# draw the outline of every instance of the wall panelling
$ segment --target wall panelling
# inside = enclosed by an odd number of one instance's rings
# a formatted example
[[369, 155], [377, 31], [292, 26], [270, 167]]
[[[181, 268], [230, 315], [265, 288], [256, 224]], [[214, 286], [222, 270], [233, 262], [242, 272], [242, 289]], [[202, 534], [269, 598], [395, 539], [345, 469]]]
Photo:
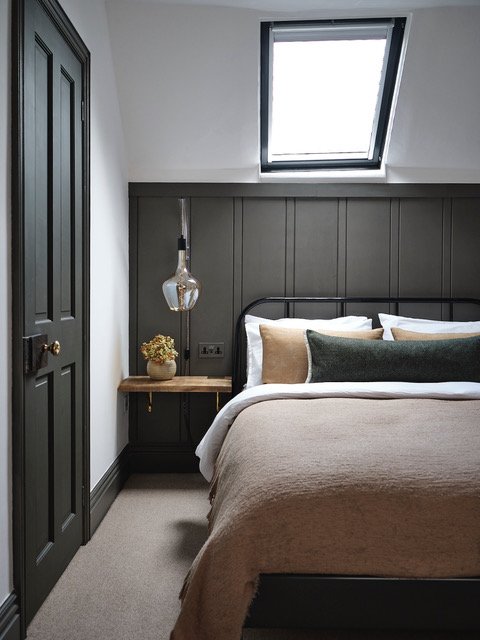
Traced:
[[[187, 197], [191, 228], [191, 269], [204, 285], [201, 297], [191, 314], [191, 357], [188, 364], [180, 356], [178, 370], [196, 375], [230, 375], [233, 325], [241, 309], [253, 299], [267, 295], [448, 296], [480, 297], [480, 185], [353, 185], [192, 184], [134, 183], [130, 187], [130, 374], [145, 374], [145, 362], [137, 350], [141, 342], [160, 332], [174, 336], [179, 351], [183, 353], [186, 324], [184, 315], [168, 311], [160, 286], [176, 267], [176, 240], [179, 230], [178, 197]], [[145, 411], [145, 397], [131, 398], [130, 433], [133, 470], [189, 470], [196, 467], [184, 417], [189, 410], [193, 440], [197, 443], [215, 415], [215, 396], [192, 393], [190, 398], [169, 394], [156, 395], [152, 414]], [[198, 342], [225, 342], [225, 359], [198, 359]], [[389, 310], [387, 304], [375, 309], [370, 305], [350, 304], [347, 313], [366, 314]], [[319, 315], [310, 305], [297, 305], [295, 316]], [[442, 310], [425, 307], [419, 313], [434, 317], [442, 314]], [[279, 309], [262, 307], [261, 314], [273, 316]], [[324, 315], [336, 316], [336, 304], [324, 309]], [[466, 309], [461, 319], [471, 318], [474, 311]], [[400, 313], [411, 313], [409, 305], [403, 305]]]

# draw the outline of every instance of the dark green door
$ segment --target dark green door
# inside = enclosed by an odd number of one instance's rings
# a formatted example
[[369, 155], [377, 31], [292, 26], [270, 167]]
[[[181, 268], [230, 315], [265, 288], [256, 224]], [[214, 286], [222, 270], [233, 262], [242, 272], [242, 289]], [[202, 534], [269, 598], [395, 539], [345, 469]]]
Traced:
[[43, 5], [52, 4], [34, 0], [25, 0], [24, 58], [24, 355], [25, 361], [24, 382], [25, 584], [24, 588], [26, 623], [30, 621], [82, 542], [83, 525], [82, 502], [84, 451], [82, 433], [86, 417], [83, 405], [84, 363], [83, 289], [88, 265], [83, 264], [84, 173], [82, 64]]

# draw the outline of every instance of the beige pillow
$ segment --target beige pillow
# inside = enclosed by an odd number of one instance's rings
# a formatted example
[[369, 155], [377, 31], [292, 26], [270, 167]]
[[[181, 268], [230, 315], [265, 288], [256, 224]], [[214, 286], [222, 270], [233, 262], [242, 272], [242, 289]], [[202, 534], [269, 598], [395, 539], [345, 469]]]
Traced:
[[480, 333], [431, 333], [411, 331], [396, 327], [392, 327], [391, 330], [394, 339], [403, 341], [407, 340], [411, 341], [424, 340], [442, 340], [457, 339], [480, 336]]
[[[262, 340], [263, 352], [262, 383], [285, 383], [290, 384], [305, 383], [308, 373], [308, 358], [305, 340], [305, 329], [278, 327], [270, 325], [259, 325], [260, 333]], [[359, 331], [345, 331], [323, 330], [318, 332], [328, 336], [375, 340], [381, 340], [383, 335], [383, 328], [371, 330]]]

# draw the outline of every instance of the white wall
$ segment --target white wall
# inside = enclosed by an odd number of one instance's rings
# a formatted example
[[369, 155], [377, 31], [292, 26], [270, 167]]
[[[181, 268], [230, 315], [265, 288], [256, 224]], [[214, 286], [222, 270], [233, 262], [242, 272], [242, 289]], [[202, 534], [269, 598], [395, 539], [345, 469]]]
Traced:
[[129, 177], [130, 181], [209, 180], [255, 179], [257, 172], [256, 142], [258, 129], [257, 99], [258, 13], [250, 10], [165, 5], [159, 6], [113, 0], [106, 3], [129, 161]]
[[120, 380], [128, 374], [128, 187], [126, 155], [105, 8], [103, 0], [61, 0], [61, 4], [83, 39], [91, 54], [91, 426], [91, 487], [93, 488], [128, 441], [127, 416], [124, 412], [123, 403], [116, 390]]
[[389, 174], [392, 181], [480, 182], [480, 128], [479, 124], [480, 76], [478, 65], [480, 58], [480, 7], [418, 11], [414, 13], [397, 111], [392, 132], [392, 140], [388, 157]]
[[[257, 181], [259, 150], [259, 21], [266, 18], [291, 19], [292, 14], [267, 15], [253, 10], [174, 5], [156, 5], [139, 1], [107, 0], [107, 10], [129, 160], [129, 180], [137, 181]], [[451, 9], [438, 8], [414, 11], [409, 43], [387, 161], [387, 178], [391, 181], [480, 181], [480, 147], [478, 137], [478, 105], [480, 101], [480, 77], [478, 73], [480, 7], [458, 7]], [[308, 13], [308, 18], [332, 17]]]
[[[61, 0], [62, 5], [90, 50], [91, 58], [91, 353], [91, 488], [95, 485], [128, 441], [127, 418], [116, 390], [118, 383], [128, 372], [128, 203], [126, 157], [104, 4], [102, 0]], [[0, 360], [0, 605], [12, 589], [11, 498], [11, 402], [11, 352], [9, 335], [11, 331], [10, 312], [10, 205], [8, 140], [10, 127], [9, 106], [10, 87], [7, 66], [10, 60], [10, 0], [0, 0], [0, 333], [4, 338], [3, 356]]]
[[11, 275], [10, 264], [10, 158], [9, 154], [10, 126], [10, 107], [9, 103], [10, 89], [10, 26], [11, 0], [0, 0], [0, 333], [2, 337], [3, 353], [0, 359], [0, 605], [12, 590], [12, 564], [11, 515], [11, 328], [10, 309], [11, 305], [10, 290]]

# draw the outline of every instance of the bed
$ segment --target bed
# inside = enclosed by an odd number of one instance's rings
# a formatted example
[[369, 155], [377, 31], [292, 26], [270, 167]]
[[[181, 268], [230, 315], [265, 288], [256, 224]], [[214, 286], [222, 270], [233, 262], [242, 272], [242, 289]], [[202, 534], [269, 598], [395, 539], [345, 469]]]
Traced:
[[[346, 381], [253, 385], [242, 391], [242, 333], [244, 319], [255, 305], [280, 305], [287, 319], [303, 303], [336, 304], [344, 317], [348, 303], [391, 304], [397, 316], [399, 303], [441, 305], [451, 320], [460, 305], [480, 305], [480, 301], [471, 299], [341, 298], [265, 298], [246, 307], [238, 319], [235, 342], [233, 384], [235, 396], [221, 411], [199, 446], [200, 468], [211, 484], [210, 536], [194, 562], [182, 590], [182, 609], [171, 639], [176, 640], [239, 640], [242, 626], [306, 628], [407, 628], [480, 629], [480, 420], [480, 380], [463, 382], [460, 374], [454, 382]], [[349, 338], [321, 337], [329, 345]], [[479, 338], [461, 338], [456, 344], [469, 340], [478, 347]], [[416, 345], [425, 349], [425, 339]]]

